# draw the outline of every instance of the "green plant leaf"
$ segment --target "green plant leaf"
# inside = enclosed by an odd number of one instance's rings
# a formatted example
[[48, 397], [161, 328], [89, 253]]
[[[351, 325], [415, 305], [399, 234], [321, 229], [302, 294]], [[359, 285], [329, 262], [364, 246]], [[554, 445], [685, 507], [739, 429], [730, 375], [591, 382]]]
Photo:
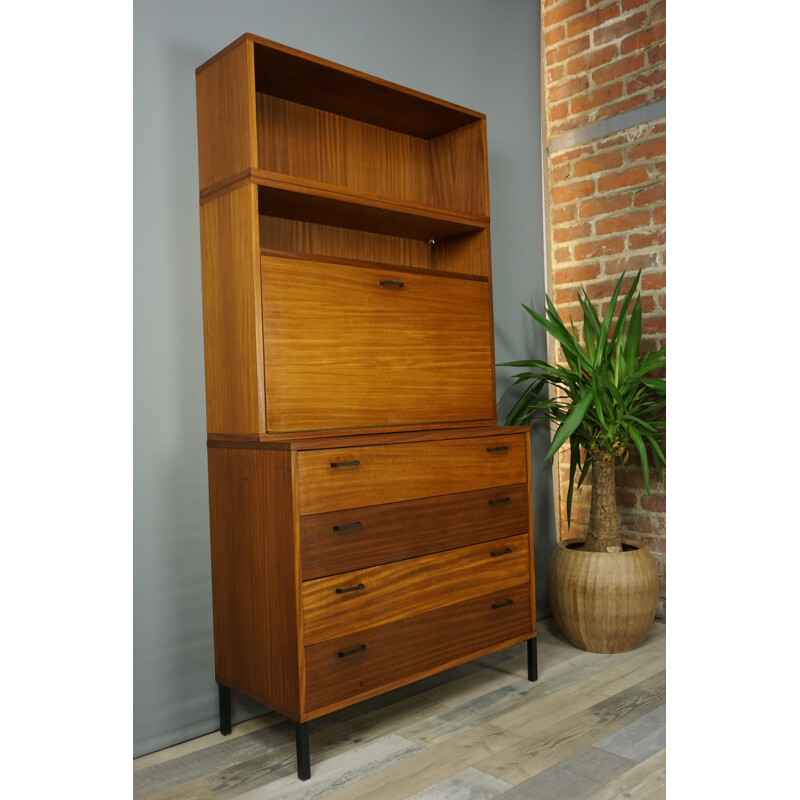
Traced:
[[571, 439], [570, 444], [570, 474], [566, 506], [568, 528], [571, 524], [571, 514], [573, 495], [574, 477], [576, 469], [580, 464], [580, 446], [577, 439]]
[[588, 388], [577, 403], [573, 404], [567, 416], [558, 429], [553, 439], [553, 441], [544, 458], [545, 461], [550, 460], [553, 456], [567, 440], [580, 423], [585, 415], [593, 400], [593, 394]]
[[628, 430], [640, 457], [643, 476], [646, 491], [650, 496], [649, 475], [649, 469], [646, 448], [642, 439], [635, 427], [629, 425]]
[[641, 343], [642, 323], [642, 315], [641, 302], [639, 297], [637, 297], [630, 319], [627, 331], [627, 336], [625, 344], [624, 357], [628, 373], [634, 373], [639, 357], [639, 351]]
[[[628, 306], [636, 291], [641, 275], [641, 269], [637, 274], [623, 301], [611, 338], [612, 343], [616, 341], [619, 337], [625, 338], [626, 324], [626, 317]], [[620, 287], [626, 273], [624, 270], [619, 281]]]

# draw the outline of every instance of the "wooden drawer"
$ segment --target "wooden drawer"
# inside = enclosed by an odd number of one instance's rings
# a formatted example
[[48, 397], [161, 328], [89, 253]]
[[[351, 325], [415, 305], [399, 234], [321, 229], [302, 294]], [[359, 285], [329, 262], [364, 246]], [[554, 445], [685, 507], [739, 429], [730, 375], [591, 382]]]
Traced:
[[493, 338], [489, 283], [484, 279], [277, 257], [262, 255], [262, 309], [268, 432], [489, 421], [495, 420]]
[[519, 485], [330, 512], [300, 517], [302, 579], [306, 580], [411, 558], [526, 532], [528, 525], [528, 497], [526, 484]]
[[299, 514], [305, 515], [489, 488], [527, 482], [527, 441], [524, 434], [507, 434], [495, 436], [460, 438], [397, 444], [300, 451], [298, 455], [299, 495]]
[[530, 577], [530, 560], [527, 534], [515, 536], [403, 561], [304, 582], [302, 588], [304, 619], [304, 643], [308, 645], [452, 604], [502, 588], [528, 582]]
[[305, 648], [306, 672], [306, 713], [335, 704], [344, 705], [353, 699], [420, 678], [425, 674], [458, 662], [512, 639], [534, 635], [530, 605], [530, 588], [528, 583], [492, 592], [477, 598], [344, 636]]

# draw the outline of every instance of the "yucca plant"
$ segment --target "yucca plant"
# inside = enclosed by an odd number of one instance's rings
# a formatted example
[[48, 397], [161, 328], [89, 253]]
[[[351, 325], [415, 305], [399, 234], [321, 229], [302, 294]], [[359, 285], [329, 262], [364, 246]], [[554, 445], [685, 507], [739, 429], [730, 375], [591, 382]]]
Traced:
[[[650, 494], [649, 470], [651, 463], [663, 483], [662, 465], [666, 463], [662, 447], [666, 421], [660, 413], [666, 402], [666, 380], [653, 375], [666, 367], [665, 349], [650, 349], [640, 355], [642, 324], [641, 298], [636, 293], [640, 278], [639, 271], [625, 296], [615, 321], [615, 309], [625, 273], [619, 278], [602, 322], [584, 288], [577, 296], [584, 314], [582, 344], [571, 318], [569, 328], [563, 322], [550, 298], [546, 297], [546, 318], [523, 304], [528, 314], [561, 345], [565, 363], [550, 364], [537, 359], [504, 362], [498, 366], [524, 367], [526, 371], [515, 374], [512, 386], [526, 384], [525, 390], [505, 418], [506, 425], [526, 424], [535, 412], [544, 412], [557, 426], [552, 443], [545, 456], [547, 462], [569, 439], [570, 455], [570, 474], [567, 501], [567, 521], [571, 523], [573, 488], [582, 485], [591, 468], [592, 486], [589, 527], [584, 548], [593, 551], [619, 551], [622, 547], [616, 508], [616, 465], [625, 463], [633, 450], [639, 455], [646, 491]], [[550, 386], [554, 391], [542, 395], [545, 386]], [[628, 313], [635, 294], [637, 299]]]

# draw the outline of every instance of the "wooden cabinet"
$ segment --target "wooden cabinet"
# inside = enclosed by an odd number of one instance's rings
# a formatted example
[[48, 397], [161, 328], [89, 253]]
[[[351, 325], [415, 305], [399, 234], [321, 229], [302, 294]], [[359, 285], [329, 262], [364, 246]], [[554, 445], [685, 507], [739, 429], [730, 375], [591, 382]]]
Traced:
[[[252, 442], [213, 440], [209, 448], [212, 566], [217, 677], [220, 682], [259, 700], [301, 722], [376, 693], [533, 635], [533, 556], [530, 537], [530, 486], [527, 468], [528, 429], [471, 429], [327, 438], [302, 438]], [[350, 677], [337, 688], [327, 671], [332, 654], [347, 661], [358, 677], [365, 669], [369, 679]], [[455, 624], [458, 632], [441, 650], [437, 644], [442, 629]], [[418, 465], [418, 472], [410, 476], [409, 461]], [[376, 665], [392, 663], [385, 675]]]
[[230, 688], [291, 717], [298, 725], [298, 773], [310, 775], [306, 721], [340, 707], [519, 641], [528, 640], [531, 680], [535, 672], [535, 621], [528, 429], [496, 427], [486, 128], [484, 115], [247, 34], [197, 69], [198, 146], [216, 677], [220, 687], [221, 728], [230, 730]]

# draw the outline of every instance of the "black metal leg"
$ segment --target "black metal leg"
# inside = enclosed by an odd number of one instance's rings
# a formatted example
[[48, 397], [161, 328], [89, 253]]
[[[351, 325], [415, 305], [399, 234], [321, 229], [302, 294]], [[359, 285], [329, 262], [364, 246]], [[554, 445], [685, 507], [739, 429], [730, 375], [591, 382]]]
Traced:
[[308, 722], [301, 723], [295, 722], [296, 742], [297, 766], [298, 778], [303, 781], [308, 780], [311, 776], [309, 739], [308, 734]]
[[538, 669], [537, 646], [537, 641], [535, 636], [527, 640], [528, 677], [528, 681], [535, 682], [538, 680]]
[[232, 729], [231, 718], [231, 693], [230, 689], [222, 684], [218, 683], [219, 695], [220, 734], [225, 735], [229, 735]]

